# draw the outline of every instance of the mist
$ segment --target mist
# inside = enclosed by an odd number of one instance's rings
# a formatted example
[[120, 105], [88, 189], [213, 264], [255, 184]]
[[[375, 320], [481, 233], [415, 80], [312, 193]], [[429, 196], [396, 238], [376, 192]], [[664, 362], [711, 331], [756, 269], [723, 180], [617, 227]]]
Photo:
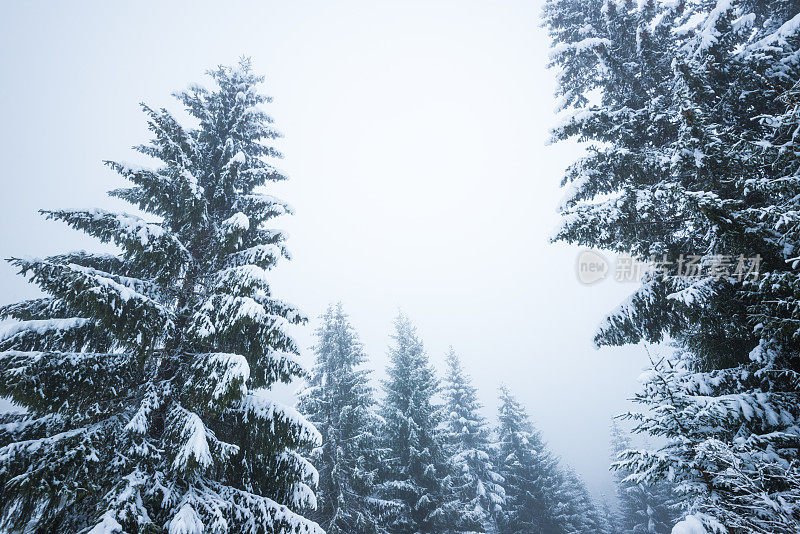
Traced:
[[[597, 350], [591, 341], [599, 320], [636, 287], [610, 280], [590, 286], [579, 283], [574, 269], [579, 248], [549, 242], [558, 223], [559, 183], [565, 166], [582, 151], [577, 144], [548, 145], [548, 128], [555, 123], [555, 73], [546, 69], [548, 40], [540, 24], [540, 2], [345, 2], [143, 2], [111, 5], [103, 2], [7, 4], [0, 31], [3, 187], [0, 199], [0, 257], [43, 256], [74, 249], [103, 250], [95, 240], [38, 216], [37, 209], [100, 207], [132, 211], [131, 207], [104, 194], [124, 183], [101, 163], [104, 159], [136, 160], [130, 148], [149, 137], [139, 102], [181, 113], [170, 93], [204, 77], [206, 69], [250, 56], [256, 72], [266, 74], [265, 92], [275, 97], [268, 109], [285, 137], [279, 143], [290, 180], [269, 189], [295, 207], [296, 215], [281, 219], [293, 258], [273, 271], [274, 293], [296, 304], [313, 319], [293, 332], [308, 358], [318, 316], [330, 302], [342, 301], [365, 345], [377, 380], [383, 376], [392, 321], [401, 308], [416, 325], [435, 366], [443, 371], [445, 353], [452, 344], [478, 387], [487, 418], [495, 418], [497, 387], [504, 382], [524, 404], [552, 449], [584, 478], [596, 497], [613, 493], [609, 472], [608, 429], [612, 417], [626, 410], [648, 356], [641, 346]], [[0, 268], [0, 305], [35, 296], [38, 292], [5, 263]]]

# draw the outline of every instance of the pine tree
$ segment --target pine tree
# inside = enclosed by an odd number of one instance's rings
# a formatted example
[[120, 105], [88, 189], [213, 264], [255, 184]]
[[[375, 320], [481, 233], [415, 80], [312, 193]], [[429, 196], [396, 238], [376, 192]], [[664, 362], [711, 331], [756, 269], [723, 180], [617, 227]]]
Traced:
[[619, 517], [612, 508], [605, 496], [603, 496], [600, 503], [599, 510], [602, 526], [601, 531], [608, 534], [622, 534]]
[[175, 95], [196, 122], [196, 127], [183, 127], [170, 112], [143, 106], [154, 139], [136, 149], [159, 163], [154, 169], [108, 161], [109, 166], [135, 185], [110, 193], [139, 207], [149, 218], [94, 209], [47, 211], [43, 214], [119, 247], [120, 254], [68, 253], [45, 258], [10, 260], [48, 296], [2, 307], [0, 316], [18, 320], [0, 334], [0, 393], [26, 409], [24, 414], [4, 414], [0, 431], [0, 529], [9, 532], [151, 532], [190, 533], [323, 532], [297, 512], [314, 504], [314, 468], [295, 451], [320, 439], [316, 430], [293, 410], [270, 399], [270, 386], [300, 376], [296, 346], [284, 326], [306, 322], [301, 312], [272, 295], [266, 271], [285, 253], [282, 234], [264, 226], [272, 217], [292, 211], [287, 205], [260, 190], [265, 183], [286, 178], [266, 160], [281, 155], [269, 142], [279, 136], [261, 105], [270, 100], [256, 90], [263, 79], [253, 74], [247, 59], [235, 67], [221, 67], [209, 72], [217, 86], [212, 90], [196, 85]]
[[[669, 534], [678, 520], [678, 515], [674, 509], [675, 497], [672, 485], [666, 480], [653, 481], [650, 485], [638, 484], [628, 479], [630, 472], [617, 468], [614, 473], [615, 477], [617, 498], [619, 507], [620, 529], [621, 534], [651, 533], [656, 534]], [[615, 462], [628, 451], [632, 450], [630, 437], [624, 433], [618, 424], [614, 422], [611, 427], [611, 438], [612, 460]]]
[[[775, 425], [787, 422], [795, 406], [790, 397], [776, 399], [764, 392], [748, 393], [744, 384], [731, 379], [729, 370], [699, 373], [688, 366], [685, 356], [655, 362], [635, 400], [649, 409], [627, 415], [637, 423], [637, 429], [662, 438], [667, 443], [657, 450], [635, 450], [622, 454], [617, 467], [629, 473], [630, 481], [651, 485], [665, 479], [674, 480], [687, 501], [688, 512], [712, 532], [724, 529], [736, 533], [787, 533], [800, 531], [796, 502], [800, 502], [800, 466], [785, 459], [794, 457], [794, 435], [789, 432], [774, 433], [761, 438], [741, 422], [744, 417], [757, 425], [766, 420]], [[783, 376], [777, 376], [776, 383], [787, 379]], [[734, 393], [720, 394], [720, 390]]]
[[447, 472], [440, 429], [441, 409], [434, 402], [434, 396], [438, 391], [438, 381], [414, 326], [401, 312], [395, 322], [394, 344], [389, 350], [390, 365], [387, 370], [388, 379], [384, 381], [385, 396], [381, 412], [385, 423], [383, 427], [383, 447], [387, 450], [381, 484], [382, 496], [396, 504], [396, 511], [389, 522], [388, 530], [393, 533], [439, 533], [444, 531], [449, 517], [444, 501], [445, 479]]
[[557, 462], [545, 445], [538, 430], [534, 429], [525, 410], [504, 385], [500, 388], [499, 403], [499, 425], [497, 431], [497, 463], [500, 474], [504, 479], [506, 502], [498, 520], [500, 531], [504, 534], [520, 534], [534, 532], [553, 534], [564, 532], [557, 516], [559, 503], [556, 497], [561, 488], [562, 480], [560, 469]]
[[452, 529], [461, 532], [494, 532], [494, 519], [502, 508], [505, 492], [502, 486], [503, 479], [496, 471], [491, 459], [490, 433], [484, 418], [480, 414], [481, 405], [477, 398], [477, 390], [472, 386], [470, 377], [464, 372], [458, 356], [451, 347], [446, 359], [447, 369], [443, 394], [445, 401], [445, 433], [444, 438], [451, 471], [449, 498], [454, 505], [456, 522]]
[[611, 534], [603, 516], [581, 477], [570, 468], [560, 472], [560, 481], [552, 499], [557, 503], [555, 507], [556, 512], [555, 516], [559, 526], [558, 532], [562, 532], [566, 534]]
[[[667, 450], [631, 453], [621, 465], [643, 483], [670, 477], [684, 493], [684, 505], [711, 528], [721, 524], [732, 532], [796, 532], [799, 518], [797, 475], [785, 467], [796, 465], [800, 452], [799, 326], [798, 227], [797, 83], [800, 67], [796, 59], [800, 46], [800, 6], [792, 0], [698, 0], [664, 3], [653, 2], [548, 0], [545, 15], [554, 42], [552, 65], [562, 70], [560, 92], [570, 117], [553, 132], [555, 141], [574, 137], [591, 142], [587, 155], [570, 167], [564, 180], [571, 190], [563, 207], [564, 222], [557, 239], [663, 261], [657, 270], [648, 274], [634, 294], [606, 319], [595, 339], [598, 344], [676, 341], [676, 356], [656, 363], [639, 399], [649, 413], [638, 414], [636, 430], [666, 438]], [[685, 276], [690, 257], [702, 258], [700, 276]], [[757, 265], [758, 277], [746, 272]]]
[[369, 383], [369, 371], [362, 368], [366, 356], [357, 334], [340, 304], [328, 308], [317, 331], [316, 363], [311, 372], [307, 387], [301, 394], [301, 410], [312, 421], [323, 437], [322, 445], [314, 450], [313, 459], [319, 472], [318, 507], [313, 517], [329, 534], [368, 534], [384, 532], [379, 516], [379, 506], [374, 497], [376, 479], [378, 438], [375, 434], [380, 425], [374, 412], [374, 392]]

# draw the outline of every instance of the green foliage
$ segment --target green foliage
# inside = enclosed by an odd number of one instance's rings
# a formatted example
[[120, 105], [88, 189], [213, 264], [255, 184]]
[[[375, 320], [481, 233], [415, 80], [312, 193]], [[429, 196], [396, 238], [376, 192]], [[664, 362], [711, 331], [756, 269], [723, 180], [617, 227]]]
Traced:
[[[732, 532], [793, 532], [798, 515], [794, 488], [762, 483], [775, 478], [773, 467], [797, 462], [799, 385], [786, 377], [797, 376], [800, 351], [798, 321], [798, 220], [797, 81], [800, 77], [798, 5], [793, 1], [699, 0], [660, 2], [548, 0], [545, 9], [546, 24], [554, 41], [551, 65], [558, 68], [566, 120], [552, 132], [555, 141], [576, 138], [587, 142], [587, 152], [568, 169], [563, 182], [568, 188], [558, 240], [659, 260], [664, 256], [672, 262], [664, 271], [648, 274], [634, 294], [607, 318], [594, 338], [599, 345], [673, 340], [678, 346], [677, 375], [660, 365], [639, 399], [651, 412], [639, 415], [637, 430], [668, 438], [666, 449], [630, 454], [624, 466], [644, 479], [679, 479], [685, 505], [713, 529], [721, 524]], [[760, 258], [759, 276], [679, 276], [680, 255], [704, 255], [707, 269], [718, 257]], [[733, 482], [724, 465], [740, 465], [742, 475]], [[778, 504], [765, 504], [758, 491]]]
[[323, 436], [323, 443], [313, 450], [312, 457], [319, 471], [318, 506], [313, 518], [330, 534], [369, 534], [386, 532], [381, 516], [392, 508], [391, 503], [384, 503], [375, 497], [377, 471], [380, 459], [379, 439], [380, 421], [374, 411], [374, 392], [369, 383], [369, 372], [361, 368], [367, 358], [357, 335], [340, 303], [335, 306], [330, 306], [322, 317], [322, 324], [317, 330], [316, 361], [308, 379], [308, 386], [301, 394], [301, 409]]
[[0, 316], [17, 320], [0, 333], [0, 395], [11, 397], [26, 412], [4, 415], [0, 424], [0, 529], [9, 532], [201, 532], [322, 532], [317, 525], [298, 514], [314, 504], [314, 469], [296, 451], [319, 441], [318, 432], [295, 411], [270, 400], [269, 386], [301, 375], [296, 346], [285, 330], [287, 325], [305, 323], [303, 314], [272, 295], [266, 270], [285, 254], [282, 234], [264, 226], [271, 218], [291, 211], [286, 204], [262, 192], [266, 183], [284, 178], [266, 159], [281, 155], [267, 143], [278, 136], [261, 105], [269, 100], [256, 89], [262, 78], [254, 75], [246, 59], [235, 67], [218, 67], [209, 73], [217, 86], [210, 90], [197, 86], [175, 95], [199, 126], [187, 129], [168, 111], [143, 106], [154, 139], [135, 149], [157, 162], [154, 169], [114, 162], [107, 165], [132, 182], [134, 186], [112, 192], [145, 212], [143, 217], [97, 210], [62, 210], [41, 212], [119, 248], [119, 254], [69, 253], [42, 259], [12, 259], [12, 263], [48, 296], [2, 307]]
[[490, 431], [480, 412], [482, 407], [477, 397], [477, 391], [462, 367], [458, 356], [451, 347], [447, 357], [447, 370], [443, 387], [444, 405], [444, 445], [450, 469], [448, 500], [455, 509], [451, 512], [453, 519], [451, 530], [458, 532], [492, 532], [505, 499], [504, 481], [491, 460], [492, 448]]
[[448, 519], [445, 498], [447, 467], [440, 430], [441, 410], [432, 400], [439, 387], [434, 371], [415, 329], [404, 315], [400, 314], [395, 322], [394, 345], [389, 349], [390, 365], [387, 371], [388, 379], [384, 381], [385, 397], [380, 411], [384, 420], [383, 447], [387, 452], [380, 475], [380, 495], [395, 504], [395, 511], [389, 519], [388, 530], [397, 534], [432, 533], [444, 532]]

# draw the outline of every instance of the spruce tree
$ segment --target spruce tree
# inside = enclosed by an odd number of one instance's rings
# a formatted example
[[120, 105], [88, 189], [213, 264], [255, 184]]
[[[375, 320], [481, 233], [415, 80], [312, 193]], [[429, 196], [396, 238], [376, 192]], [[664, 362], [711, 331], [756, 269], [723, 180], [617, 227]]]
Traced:
[[558, 516], [559, 503], [557, 498], [562, 482], [560, 470], [557, 461], [547, 448], [541, 437], [541, 433], [533, 427], [525, 410], [504, 385], [499, 393], [499, 424], [497, 430], [497, 463], [500, 475], [504, 478], [506, 501], [498, 520], [500, 532], [504, 534], [520, 534], [532, 532], [555, 534], [563, 532]]
[[376, 433], [381, 427], [374, 411], [374, 392], [369, 383], [369, 371], [362, 368], [367, 358], [358, 336], [340, 302], [328, 308], [316, 333], [317, 343], [315, 347], [316, 361], [308, 380], [308, 386], [301, 394], [301, 409], [322, 435], [322, 445], [314, 449], [312, 458], [319, 472], [318, 507], [312, 517], [330, 534], [371, 534], [385, 531], [379, 517], [380, 507], [374, 496], [375, 491], [378, 445]]
[[560, 473], [560, 483], [553, 497], [556, 502], [556, 518], [559, 525], [559, 531], [568, 534], [610, 534], [609, 527], [581, 477], [571, 468], [567, 468]]
[[495, 518], [502, 508], [505, 492], [502, 486], [503, 480], [492, 463], [490, 433], [485, 420], [480, 413], [481, 405], [477, 398], [477, 391], [471, 383], [471, 379], [463, 370], [459, 357], [451, 347], [446, 359], [447, 367], [443, 391], [445, 401], [444, 410], [444, 441], [451, 473], [448, 499], [454, 507], [455, 522], [451, 529], [461, 532], [493, 532]]
[[[614, 474], [619, 512], [620, 534], [634, 534], [642, 532], [657, 534], [669, 534], [679, 517], [674, 508], [675, 500], [674, 488], [667, 480], [654, 481], [649, 485], [637, 483], [629, 479], [631, 473], [622, 469], [615, 469]], [[614, 462], [632, 449], [630, 437], [626, 435], [615, 421], [612, 425], [610, 434], [612, 457]]]
[[170, 112], [142, 105], [154, 138], [135, 149], [156, 162], [152, 168], [116, 162], [106, 163], [134, 185], [110, 192], [140, 208], [145, 217], [96, 209], [47, 211], [43, 214], [119, 247], [117, 254], [68, 253], [42, 258], [12, 259], [12, 263], [47, 295], [1, 308], [0, 316], [18, 320], [0, 334], [0, 395], [9, 397], [26, 412], [4, 415], [0, 433], [0, 529], [7, 532], [201, 533], [323, 532], [297, 512], [314, 504], [314, 469], [296, 450], [320, 440], [317, 431], [291, 408], [271, 400], [270, 387], [300, 375], [295, 342], [286, 334], [286, 325], [306, 322], [300, 311], [272, 295], [267, 272], [286, 252], [283, 235], [265, 224], [275, 216], [291, 212], [288, 205], [262, 191], [264, 183], [286, 179], [268, 160], [281, 155], [270, 142], [280, 135], [261, 106], [270, 100], [257, 91], [262, 78], [253, 74], [248, 59], [234, 67], [218, 67], [209, 73], [216, 85], [210, 90], [197, 85], [175, 94], [193, 120], [193, 126], [183, 126]]
[[580, 477], [570, 469], [564, 469], [550, 451], [541, 436], [541, 432], [534, 428], [525, 410], [506, 387], [501, 386], [499, 398], [499, 421], [495, 453], [500, 474], [504, 477], [506, 500], [498, 519], [499, 533], [504, 534], [526, 534], [532, 532], [547, 534], [612, 534], [615, 525], [603, 515]]
[[434, 402], [434, 396], [438, 391], [438, 381], [416, 329], [401, 312], [395, 321], [394, 344], [389, 350], [390, 365], [387, 370], [388, 378], [383, 382], [385, 393], [381, 413], [384, 420], [383, 445], [387, 452], [382, 476], [381, 495], [396, 505], [388, 526], [390, 532], [400, 534], [426, 533], [437, 534], [445, 531], [449, 515], [444, 500], [446, 465], [440, 428], [441, 410]]
[[[800, 248], [797, 219], [798, 175], [797, 124], [800, 35], [800, 6], [792, 0], [756, 0], [661, 2], [547, 0], [545, 18], [554, 42], [552, 65], [561, 70], [559, 93], [569, 118], [553, 132], [555, 141], [573, 137], [590, 142], [586, 155], [571, 166], [563, 180], [571, 188], [562, 210], [565, 219], [557, 239], [657, 260], [660, 267], [645, 276], [640, 287], [602, 324], [595, 341], [602, 345], [675, 340], [675, 355], [655, 362], [639, 399], [646, 413], [634, 414], [638, 430], [667, 440], [665, 450], [630, 452], [620, 466], [634, 474], [633, 481], [651, 483], [668, 477], [683, 491], [685, 508], [711, 528], [721, 525], [733, 532], [796, 532], [800, 514], [797, 464], [800, 457], [800, 386], [797, 259]], [[686, 272], [691, 257], [697, 258], [700, 271]]]
[[613, 509], [605, 496], [603, 496], [600, 502], [599, 508], [598, 508], [601, 519], [602, 526], [601, 531], [608, 534], [621, 534], [621, 530], [619, 518]]

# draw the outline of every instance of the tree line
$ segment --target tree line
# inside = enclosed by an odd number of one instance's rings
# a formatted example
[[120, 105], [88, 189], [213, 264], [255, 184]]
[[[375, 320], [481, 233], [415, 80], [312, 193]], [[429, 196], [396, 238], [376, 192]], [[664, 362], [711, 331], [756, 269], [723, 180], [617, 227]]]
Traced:
[[[579, 139], [586, 150], [564, 173], [565, 197], [557, 240], [658, 261], [659, 268], [647, 272], [636, 291], [602, 323], [594, 341], [599, 345], [669, 343], [667, 355], [655, 358], [636, 399], [643, 408], [626, 415], [637, 432], [653, 439], [654, 447], [632, 447], [624, 433], [613, 430], [620, 517], [594, 504], [579, 477], [559, 465], [513, 395], [501, 390], [497, 427], [491, 428], [480, 418], [474, 389], [453, 353], [441, 388], [418, 336], [405, 317], [398, 320], [380, 401], [371, 389], [358, 338], [338, 308], [327, 313], [300, 411], [277, 401], [271, 388], [306, 376], [287, 326], [307, 323], [305, 314], [273, 294], [268, 270], [289, 256], [285, 234], [271, 225], [275, 217], [293, 212], [290, 205], [264, 192], [264, 185], [287, 178], [272, 162], [282, 155], [273, 142], [279, 136], [248, 61], [210, 71], [214, 87], [195, 85], [174, 94], [191, 119], [185, 125], [169, 111], [142, 105], [153, 139], [135, 148], [153, 167], [108, 160], [107, 165], [131, 184], [109, 193], [131, 204], [142, 216], [96, 209], [42, 211], [43, 215], [117, 246], [118, 253], [74, 252], [9, 260], [43, 295], [0, 308], [0, 396], [11, 398], [21, 411], [0, 415], [0, 530], [10, 532], [171, 533], [279, 533], [365, 532], [665, 532], [792, 533], [800, 531], [800, 154], [800, 4], [795, 0], [546, 0], [544, 14], [564, 121], [553, 130], [553, 140]], [[751, 262], [747, 277], [731, 277], [724, 267], [731, 257]], [[698, 270], [688, 277], [681, 267], [686, 256], [699, 257]]]
[[[11, 399], [19, 410], [0, 414], [0, 531], [9, 532], [156, 533], [334, 533], [553, 532], [609, 532], [609, 511], [597, 507], [578, 475], [560, 465], [509, 390], [500, 389], [499, 423], [492, 429], [481, 416], [477, 394], [454, 351], [447, 356], [447, 374], [440, 385], [416, 331], [405, 317], [398, 316], [380, 403], [370, 385], [363, 349], [341, 306], [329, 309], [318, 331], [317, 364], [308, 372], [298, 362], [299, 349], [286, 327], [308, 322], [303, 312], [273, 294], [268, 271], [289, 254], [284, 233], [271, 227], [273, 218], [292, 213], [291, 205], [264, 192], [263, 185], [287, 178], [271, 162], [282, 155], [272, 144], [280, 135], [264, 106], [271, 100], [258, 90], [263, 78], [254, 74], [247, 58], [238, 64], [211, 69], [212, 88], [197, 84], [174, 94], [192, 120], [185, 126], [169, 111], [142, 104], [153, 139], [134, 148], [157, 166], [107, 161], [107, 166], [132, 184], [109, 193], [132, 204], [142, 216], [99, 209], [41, 211], [46, 218], [63, 222], [117, 248], [118, 253], [69, 252], [41, 258], [13, 258], [9, 260], [43, 295], [0, 307], [0, 390], [0, 396]], [[298, 408], [278, 402], [272, 386], [308, 380]]]
[[395, 321], [386, 379], [382, 383], [382, 398], [378, 400], [364, 364], [367, 360], [362, 343], [340, 304], [328, 308], [317, 331], [316, 358], [299, 406], [322, 434], [322, 444], [309, 453], [319, 472], [318, 506], [310, 515], [329, 533], [445, 533], [468, 532], [507, 533], [616, 533], [615, 518], [608, 506], [598, 506], [577, 474], [561, 465], [531, 422], [526, 411], [506, 387], [499, 388], [498, 424], [490, 426], [481, 414], [482, 406], [470, 378], [452, 347], [446, 356], [446, 370], [442, 380], [438, 379], [416, 329], [402, 313]]

